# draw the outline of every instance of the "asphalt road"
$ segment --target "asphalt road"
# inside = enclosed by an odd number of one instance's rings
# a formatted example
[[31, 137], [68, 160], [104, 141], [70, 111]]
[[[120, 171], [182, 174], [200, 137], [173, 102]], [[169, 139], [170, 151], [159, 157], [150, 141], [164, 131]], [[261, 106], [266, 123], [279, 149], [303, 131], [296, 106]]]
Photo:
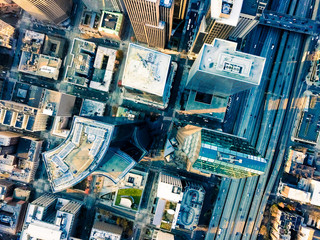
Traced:
[[[269, 172], [276, 148], [278, 148], [278, 140], [281, 135], [280, 131], [282, 128], [286, 114], [286, 109], [295, 77], [294, 76], [297, 66], [297, 62], [302, 42], [302, 35], [295, 33], [284, 33], [277, 29], [270, 29], [263, 45], [260, 55], [267, 58], [263, 79], [259, 88], [254, 89], [250, 91], [242, 120], [239, 125], [238, 130], [239, 135], [247, 137], [258, 149], [269, 161], [269, 165], [266, 174], [259, 178], [255, 177], [244, 180], [240, 180], [239, 184], [231, 183], [228, 198], [234, 199], [234, 193], [238, 192], [235, 202], [240, 202], [237, 210], [227, 202], [223, 203], [224, 211], [221, 215], [218, 208], [214, 209], [213, 218], [210, 225], [215, 226], [213, 232], [211, 228], [205, 239], [251, 239], [255, 239], [259, 225], [254, 223], [258, 223], [263, 211], [261, 207], [265, 202], [261, 202], [263, 196], [268, 196], [268, 192], [264, 195], [264, 191], [268, 180], [270, 181], [268, 172]], [[282, 0], [278, 6], [277, 12], [287, 12], [300, 11], [301, 17], [308, 12], [301, 0], [296, 8], [288, 0]], [[256, 55], [259, 48], [259, 39], [255, 41], [251, 41], [252, 50]], [[215, 225], [218, 221], [220, 226]]]

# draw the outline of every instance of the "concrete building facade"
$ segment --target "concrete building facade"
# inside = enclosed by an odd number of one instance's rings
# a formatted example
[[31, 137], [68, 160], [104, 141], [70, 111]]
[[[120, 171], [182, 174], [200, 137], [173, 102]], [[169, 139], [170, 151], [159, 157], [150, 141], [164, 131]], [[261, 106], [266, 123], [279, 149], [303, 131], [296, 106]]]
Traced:
[[172, 28], [172, 24], [174, 9], [174, 5], [172, 0], [124, 0], [125, 5], [128, 13], [129, 18], [133, 28], [136, 38], [139, 42], [146, 43], [151, 47], [164, 48], [167, 40], [169, 40], [171, 34]]
[[56, 24], [58, 24], [66, 20], [67, 19], [72, 7], [72, 0], [53, 0], [49, 1], [45, 0], [14, 0], [14, 2], [31, 15], [38, 19], [39, 20]]

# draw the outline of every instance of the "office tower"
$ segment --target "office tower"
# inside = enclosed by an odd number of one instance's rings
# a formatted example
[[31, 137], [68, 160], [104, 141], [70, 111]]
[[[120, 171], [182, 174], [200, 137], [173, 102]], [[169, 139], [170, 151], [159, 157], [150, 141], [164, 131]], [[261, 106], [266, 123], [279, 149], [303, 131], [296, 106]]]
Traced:
[[185, 17], [186, 11], [188, 0], [175, 0], [174, 3], [174, 12], [173, 17], [174, 19], [183, 20]]
[[0, 4], [10, 4], [13, 2], [10, 0], [0, 0]]
[[50, 22], [55, 24], [59, 24], [67, 19], [72, 7], [72, 0], [53, 0], [49, 1], [45, 0], [14, 0], [14, 2], [31, 15], [37, 19], [46, 22]]
[[0, 46], [5, 47], [11, 49], [12, 47], [12, 41], [14, 37], [13, 37], [15, 30], [15, 28], [5, 22], [1, 20], [0, 21]]
[[210, 94], [214, 92], [222, 96], [230, 95], [247, 89], [260, 84], [260, 82], [265, 62], [265, 58], [241, 52], [236, 50], [237, 43], [220, 39], [215, 39], [212, 45], [206, 44], [203, 47], [196, 60], [193, 64], [190, 70], [187, 82], [187, 88], [196, 90], [200, 92]]
[[261, 158], [258, 152], [246, 139], [222, 132], [190, 125], [188, 125], [178, 130], [176, 137], [179, 143], [180, 148], [186, 153], [188, 159], [187, 166], [187, 170], [193, 172], [200, 174], [213, 174], [226, 177], [235, 178], [242, 178], [260, 175], [264, 173], [267, 163], [265, 159]]
[[239, 38], [244, 38], [254, 27], [258, 25], [259, 21], [259, 17], [258, 8], [260, 6], [258, 2], [256, 1], [244, 0], [243, 3], [239, 18], [238, 24], [236, 26], [230, 34], [229, 38], [235, 40]]
[[170, 37], [172, 29], [172, 23], [173, 17], [174, 5], [172, 0], [124, 0], [125, 5], [135, 34], [136, 39], [140, 42], [147, 43], [151, 47], [155, 47], [164, 48], [166, 42]]
[[77, 223], [77, 219], [80, 213], [83, 203], [78, 201], [59, 198], [57, 196], [50, 194], [44, 194], [29, 204], [27, 211], [22, 233], [21, 234], [21, 240], [36, 239], [49, 239], [46, 237], [50, 236], [50, 239], [63, 240], [68, 240], [75, 231]]
[[150, 105], [157, 108], [164, 109], [167, 107], [170, 95], [170, 89], [173, 81], [174, 73], [177, 68], [177, 64], [171, 61], [171, 56], [136, 44], [130, 44], [128, 50], [122, 82], [123, 90], [123, 98], [132, 101]]
[[[265, 58], [237, 51], [236, 50], [237, 43], [216, 38], [212, 45], [204, 44], [196, 60], [193, 64], [190, 70], [186, 86], [186, 88], [191, 90], [189, 96], [185, 109], [188, 110], [196, 110], [200, 112], [206, 109], [214, 109], [218, 110], [226, 107], [227, 101], [230, 95], [259, 85], [261, 78], [265, 62]], [[218, 116], [223, 119], [224, 112]]]
[[51, 185], [54, 192], [58, 192], [76, 185], [89, 175], [94, 174], [104, 175], [116, 183], [121, 179], [146, 155], [149, 144], [149, 136], [145, 127], [138, 123], [130, 121], [121, 121], [116, 118], [112, 118], [96, 117], [91, 119], [75, 116], [70, 132], [66, 139], [57, 147], [48, 151], [43, 153], [43, 159], [46, 165]]
[[215, 38], [227, 39], [232, 31], [236, 26], [238, 22], [241, 8], [243, 0], [212, 0], [206, 15], [202, 19], [199, 29], [192, 46], [189, 51], [197, 54], [201, 49], [204, 43], [211, 44]]
[[124, 12], [124, 7], [123, 0], [83, 0], [83, 2], [89, 10], [96, 12], [99, 12], [104, 10], [111, 11], [120, 12]]

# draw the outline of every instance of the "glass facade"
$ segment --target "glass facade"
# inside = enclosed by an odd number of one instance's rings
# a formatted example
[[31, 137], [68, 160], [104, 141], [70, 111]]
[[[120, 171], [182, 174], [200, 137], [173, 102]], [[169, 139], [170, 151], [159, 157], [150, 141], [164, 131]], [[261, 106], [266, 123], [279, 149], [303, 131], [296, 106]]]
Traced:
[[[267, 161], [261, 157], [257, 150], [245, 139], [232, 135], [217, 131], [207, 129], [199, 128], [199, 131], [184, 135], [183, 148], [188, 157], [193, 169], [208, 174], [214, 174], [227, 177], [236, 178], [241, 178], [255, 176], [263, 174], [267, 165]], [[185, 131], [182, 128], [181, 131]]]

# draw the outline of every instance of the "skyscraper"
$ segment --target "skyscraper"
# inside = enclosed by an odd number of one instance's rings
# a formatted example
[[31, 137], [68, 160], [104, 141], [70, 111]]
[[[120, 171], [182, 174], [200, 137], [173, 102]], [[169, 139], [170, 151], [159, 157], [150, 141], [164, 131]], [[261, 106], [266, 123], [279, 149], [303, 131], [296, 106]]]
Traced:
[[229, 96], [236, 93], [259, 85], [264, 67], [265, 62], [265, 58], [237, 51], [236, 50], [237, 43], [216, 38], [211, 45], [207, 44], [204, 44], [197, 58], [193, 64], [190, 70], [186, 86], [186, 89], [190, 89], [188, 101], [185, 107], [185, 110], [190, 111], [198, 111], [194, 113], [201, 113], [208, 112], [215, 113], [214, 117], [223, 120], [227, 103]]
[[112, 118], [94, 117], [95, 120], [75, 116], [70, 132], [66, 139], [57, 147], [42, 154], [46, 166], [53, 192], [58, 192], [76, 185], [89, 175], [96, 171], [96, 174], [103, 175], [107, 177], [116, 183], [122, 178], [147, 154], [149, 145], [149, 136], [147, 130], [139, 123], [121, 120]]
[[106, 10], [120, 12], [124, 12], [124, 8], [123, 1], [121, 0], [83, 0], [83, 2], [89, 10], [91, 10], [95, 12], [98, 12], [102, 10]]
[[188, 0], [175, 0], [174, 3], [174, 13], [173, 17], [174, 19], [178, 19], [180, 20], [184, 19], [186, 11], [187, 5]]
[[241, 8], [243, 0], [212, 0], [206, 15], [203, 18], [197, 34], [190, 50], [190, 52], [199, 53], [204, 43], [211, 44], [215, 38], [227, 39], [232, 31], [236, 26], [238, 22]]
[[56, 23], [54, 24], [58, 24], [62, 22], [67, 19], [72, 7], [72, 0], [50, 0], [52, 1], [44, 0], [14, 0], [14, 2], [31, 15], [38, 19], [42, 21]]
[[193, 64], [190, 70], [187, 82], [187, 88], [195, 90], [199, 92], [208, 94], [217, 93], [221, 96], [227, 96], [245, 90], [254, 86], [259, 86], [265, 62], [265, 58], [241, 52], [236, 50], [237, 43], [216, 38], [211, 45], [205, 44], [202, 48], [196, 60]]
[[239, 18], [238, 24], [237, 25], [230, 34], [229, 38], [235, 40], [239, 38], [244, 38], [254, 27], [258, 25], [259, 21], [259, 15], [258, 11], [261, 6], [257, 1], [245, 0], [244, 0]]
[[137, 40], [140, 42], [147, 43], [149, 46], [154, 47], [164, 48], [166, 42], [170, 37], [172, 29], [172, 24], [174, 8], [173, 0], [124, 0], [125, 5]]
[[181, 148], [186, 154], [188, 159], [187, 166], [187, 170], [198, 173], [211, 174], [234, 178], [241, 178], [254, 176], [263, 174], [267, 164], [266, 160], [260, 157], [260, 155], [256, 149], [245, 139], [229, 134], [221, 132], [190, 125], [184, 127], [179, 129], [177, 135], [177, 139]]

